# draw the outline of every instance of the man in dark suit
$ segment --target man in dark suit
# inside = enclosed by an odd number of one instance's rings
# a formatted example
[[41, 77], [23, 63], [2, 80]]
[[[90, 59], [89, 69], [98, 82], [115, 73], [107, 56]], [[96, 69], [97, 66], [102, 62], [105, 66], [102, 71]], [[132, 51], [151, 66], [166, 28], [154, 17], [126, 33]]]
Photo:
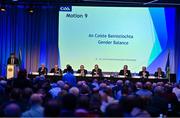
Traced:
[[67, 73], [68, 71], [69, 68], [69, 72], [73, 74], [74, 72], [74, 70], [73, 70], [71, 65], [67, 64], [66, 67], [67, 68], [63, 70], [63, 73]]
[[149, 73], [150, 72], [146, 71], [146, 67], [144, 65], [142, 68], [142, 71], [139, 72], [139, 76], [142, 78], [148, 78], [149, 77]]
[[52, 73], [62, 75], [62, 71], [59, 67], [58, 69], [58, 65], [55, 65], [54, 68], [51, 69], [50, 73]]
[[8, 59], [7, 64], [13, 64], [18, 65], [19, 63], [18, 57], [17, 59], [15, 53], [11, 53], [9, 58]]
[[165, 78], [165, 74], [162, 70], [161, 67], [158, 67], [157, 72], [154, 73], [154, 76], [158, 78], [158, 79]]
[[43, 75], [47, 74], [48, 70], [43, 63], [39, 69], [38, 68], [39, 75]]
[[87, 74], [87, 70], [85, 68], [84, 70], [84, 65], [81, 65], [79, 70], [76, 72], [79, 73], [81, 76], [85, 76]]
[[131, 73], [129, 69], [128, 71], [128, 66], [126, 65], [124, 65], [123, 70], [120, 70], [119, 75], [124, 75], [126, 79], [127, 78], [131, 78]]
[[102, 77], [102, 71], [97, 64], [94, 66], [94, 70], [93, 68], [91, 75], [92, 73], [92, 76], [98, 77]]

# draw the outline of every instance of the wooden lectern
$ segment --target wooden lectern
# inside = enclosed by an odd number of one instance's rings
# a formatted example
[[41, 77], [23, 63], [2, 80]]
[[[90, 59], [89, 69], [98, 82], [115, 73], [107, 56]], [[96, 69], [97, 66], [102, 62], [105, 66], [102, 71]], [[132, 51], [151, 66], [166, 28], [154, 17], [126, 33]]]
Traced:
[[7, 67], [7, 79], [11, 79], [17, 77], [17, 75], [19, 68], [17, 65], [8, 64]]

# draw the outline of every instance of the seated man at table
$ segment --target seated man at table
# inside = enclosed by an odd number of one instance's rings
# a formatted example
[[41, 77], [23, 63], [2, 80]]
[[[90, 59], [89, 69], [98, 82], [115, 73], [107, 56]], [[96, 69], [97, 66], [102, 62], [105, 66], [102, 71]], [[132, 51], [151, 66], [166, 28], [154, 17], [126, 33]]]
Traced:
[[129, 69], [128, 71], [128, 66], [126, 65], [125, 64], [122, 70], [120, 70], [119, 75], [122, 75], [126, 77], [124, 78], [131, 78], [131, 73]]
[[91, 74], [93, 75], [91, 76], [97, 77], [101, 77], [102, 75], [102, 71], [97, 64], [93, 67], [95, 68], [93, 69]]
[[157, 72], [154, 73], [154, 76], [158, 78], [158, 79], [163, 78], [165, 78], [165, 74], [162, 70], [161, 67], [158, 67]]
[[73, 75], [74, 71], [75, 70], [73, 70], [71, 65], [67, 64], [65, 70], [64, 68], [63, 73], [67, 73], [67, 68], [71, 69], [68, 71], [71, 72]]
[[143, 66], [142, 69], [143, 70], [139, 72], [139, 76], [142, 78], [148, 78], [149, 74], [149, 72], [147, 71], [145, 66]]
[[47, 74], [48, 70], [43, 63], [42, 65], [41, 63], [41, 67], [38, 69], [39, 75], [43, 75]]
[[54, 68], [51, 69], [50, 73], [59, 74], [57, 75], [62, 75], [62, 70], [57, 66], [59, 65], [55, 65]]
[[63, 81], [68, 83], [68, 84], [72, 86], [76, 86], [76, 77], [72, 74], [71, 70], [72, 72], [72, 69], [69, 65], [67, 68], [67, 72], [63, 75], [62, 79]]
[[76, 72], [78, 73], [82, 76], [85, 76], [87, 73], [87, 71], [84, 67], [84, 65], [81, 65], [79, 70]]

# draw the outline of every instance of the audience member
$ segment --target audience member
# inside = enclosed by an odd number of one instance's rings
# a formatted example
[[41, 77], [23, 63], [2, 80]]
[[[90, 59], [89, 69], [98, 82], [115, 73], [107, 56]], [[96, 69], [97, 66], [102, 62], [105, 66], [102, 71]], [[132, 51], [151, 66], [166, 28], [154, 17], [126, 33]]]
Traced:
[[44, 109], [41, 104], [42, 104], [43, 100], [42, 102], [42, 98], [41, 94], [40, 94], [34, 93], [36, 94], [32, 94], [31, 98], [30, 96], [30, 101], [31, 105], [30, 109], [26, 111], [22, 114], [22, 117], [43, 117], [44, 115], [43, 116], [44, 112]]
[[62, 79], [65, 83], [66, 82], [71, 86], [76, 86], [76, 77], [72, 74], [71, 70], [72, 72], [72, 69], [69, 65], [67, 68], [67, 72], [63, 75]]
[[13, 87], [16, 88], [25, 89], [23, 88], [30, 87], [31, 89], [32, 85], [32, 82], [31, 81], [27, 79], [27, 73], [26, 69], [20, 69], [18, 73], [17, 78], [14, 78], [12, 84], [13, 82]]
[[4, 117], [20, 117], [21, 115], [21, 110], [18, 104], [14, 103], [9, 103], [11, 104], [6, 105], [4, 109]]

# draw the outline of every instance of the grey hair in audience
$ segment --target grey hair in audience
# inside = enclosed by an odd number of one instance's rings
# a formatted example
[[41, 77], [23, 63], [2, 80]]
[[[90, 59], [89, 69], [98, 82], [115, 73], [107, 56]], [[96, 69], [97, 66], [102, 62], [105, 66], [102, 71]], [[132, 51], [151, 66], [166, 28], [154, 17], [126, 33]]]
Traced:
[[79, 94], [79, 89], [77, 87], [73, 87], [69, 89], [69, 93], [74, 94], [72, 95], [78, 96]]

